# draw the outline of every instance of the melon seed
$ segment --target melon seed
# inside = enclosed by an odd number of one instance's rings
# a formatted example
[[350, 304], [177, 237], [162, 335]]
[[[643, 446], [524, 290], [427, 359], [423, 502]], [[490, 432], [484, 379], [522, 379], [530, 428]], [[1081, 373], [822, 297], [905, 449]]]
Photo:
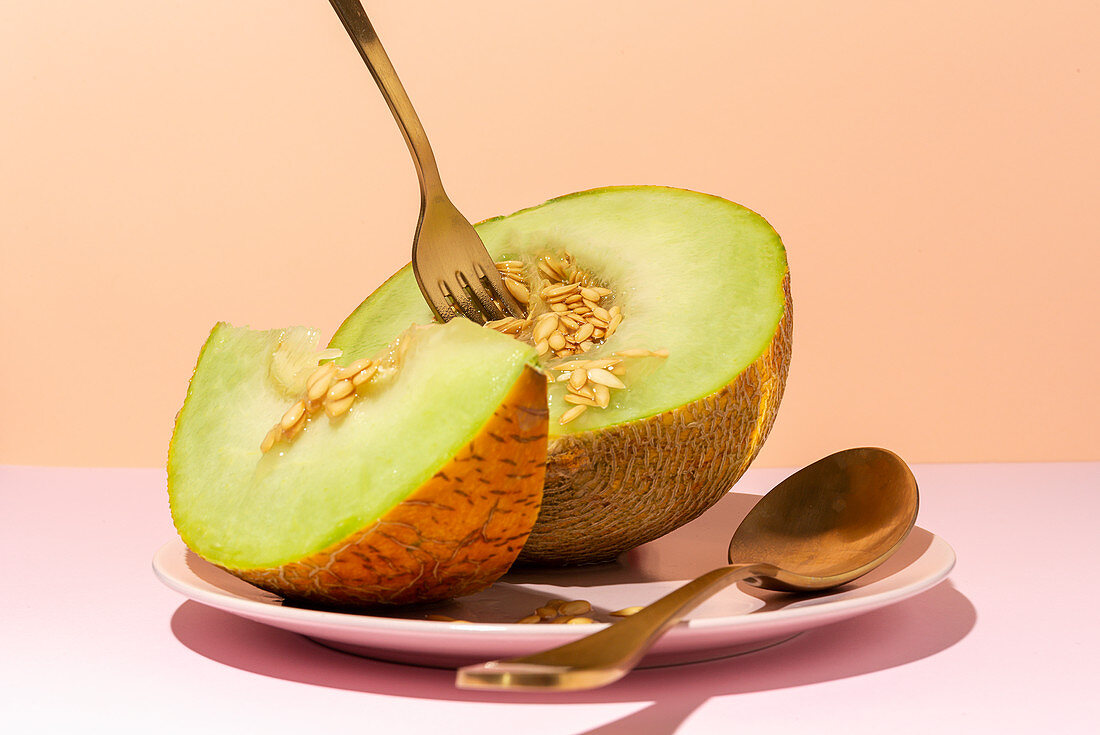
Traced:
[[260, 445], [260, 449], [262, 453], [267, 453], [273, 446], [276, 441], [280, 438], [281, 434], [279, 426], [276, 426], [270, 430], [265, 436]]
[[316, 402], [321, 400], [326, 394], [333, 381], [335, 373], [335, 368], [334, 363], [328, 363], [328, 365], [333, 365], [333, 369], [322, 374], [308, 386], [307, 397], [310, 402]]
[[295, 424], [289, 429], [282, 433], [282, 441], [291, 442], [304, 428], [306, 424], [306, 420], [301, 420]]
[[579, 615], [592, 611], [591, 604], [586, 600], [574, 600], [562, 604], [558, 609], [562, 615]]
[[588, 371], [588, 378], [591, 382], [606, 386], [610, 388], [622, 389], [626, 387], [624, 383], [618, 378], [607, 370], [603, 368], [593, 368]]
[[539, 260], [538, 267], [539, 271], [547, 278], [553, 280], [557, 280], [561, 278], [561, 275], [555, 272], [552, 267], [547, 264], [544, 260]]
[[559, 280], [566, 280], [566, 274], [565, 268], [559, 260], [553, 255], [547, 255], [540, 259], [540, 269], [544, 264], [551, 274], [549, 277]]
[[577, 389], [571, 389], [570, 393], [583, 396], [595, 401], [594, 384], [590, 382]]
[[354, 375], [352, 378], [353, 385], [357, 387], [361, 385], [371, 378], [378, 370], [378, 366], [373, 364], [372, 364]]
[[303, 401], [298, 401], [284, 414], [279, 423], [279, 427], [285, 431], [297, 424], [299, 420], [303, 418], [305, 411], [305, 405]]
[[311, 388], [319, 382], [329, 379], [334, 376], [338, 368], [333, 361], [317, 366], [307, 379], [306, 384], [307, 389]]
[[576, 405], [563, 413], [559, 420], [560, 425], [564, 425], [578, 418], [587, 408], [587, 406], [581, 405]]
[[327, 392], [325, 398], [326, 402], [331, 402], [338, 401], [350, 395], [354, 390], [354, 386], [351, 380], [344, 379], [334, 383]]
[[373, 363], [369, 358], [363, 358], [352, 363], [345, 367], [338, 367], [335, 376], [336, 380], [342, 380], [351, 378], [367, 368]]
[[537, 343], [547, 339], [553, 332], [557, 330], [558, 324], [558, 320], [557, 316], [552, 314], [543, 315], [550, 318], [543, 318], [537, 323], [532, 335], [532, 339]]
[[325, 403], [324, 408], [326, 414], [333, 418], [340, 416], [348, 411], [354, 402], [355, 398], [353, 393], [335, 401], [329, 401]]
[[574, 293], [579, 290], [579, 286], [576, 284], [564, 284], [566, 285], [550, 286], [543, 290], [543, 294], [551, 297], [566, 296]]
[[525, 307], [529, 304], [530, 294], [528, 288], [519, 282], [509, 278], [505, 278], [504, 281], [506, 287], [511, 294], [521, 305]]

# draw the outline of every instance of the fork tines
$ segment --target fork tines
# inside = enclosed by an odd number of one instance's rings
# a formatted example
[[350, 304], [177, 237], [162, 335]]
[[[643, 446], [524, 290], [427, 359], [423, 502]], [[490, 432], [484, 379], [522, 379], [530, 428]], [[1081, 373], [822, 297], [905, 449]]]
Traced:
[[459, 314], [480, 324], [509, 316], [523, 318], [523, 311], [505, 285], [494, 265], [491, 271], [478, 264], [473, 264], [477, 275], [473, 278], [461, 271], [456, 271], [452, 282], [441, 278], [437, 285], [438, 295], [433, 294], [430, 303], [439, 318], [446, 322]]

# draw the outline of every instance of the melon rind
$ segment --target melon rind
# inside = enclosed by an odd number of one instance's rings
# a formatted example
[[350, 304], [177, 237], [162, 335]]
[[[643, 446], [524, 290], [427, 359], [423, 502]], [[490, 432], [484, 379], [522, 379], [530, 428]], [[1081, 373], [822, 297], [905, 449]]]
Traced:
[[[623, 348], [669, 349], [668, 360], [641, 366], [642, 373], [607, 410], [590, 410], [566, 426], [560, 425], [563, 385], [550, 384], [550, 446], [542, 511], [519, 560], [544, 565], [599, 563], [669, 532], [699, 515], [727, 492], [757, 455], [773, 424], [782, 397], [791, 354], [792, 318], [789, 277], [784, 246], [772, 227], [756, 213], [718, 197], [667, 187], [609, 187], [570, 195], [475, 225], [491, 254], [497, 259], [543, 246], [570, 250], [582, 267], [610, 283], [626, 318], [614, 337], [584, 356], [597, 359]], [[352, 356], [367, 353], [410, 322], [427, 323], [431, 317], [407, 266], [382, 285], [347, 319], [330, 342]], [[672, 314], [690, 301], [690, 319], [655, 329], [649, 316], [663, 309]], [[712, 271], [737, 267], [746, 269], [733, 286]], [[640, 294], [632, 289], [656, 289], [656, 293]], [[648, 272], [634, 262], [648, 259]]]
[[[545, 470], [547, 419], [544, 375], [532, 367], [534, 349], [464, 320], [410, 330], [382, 356], [382, 367], [346, 414], [333, 419], [318, 411], [300, 434], [262, 453], [259, 440], [297, 398], [274, 371], [284, 343], [317, 333], [301, 328], [261, 332], [218, 323], [203, 347], [170, 445], [168, 467], [169, 500], [174, 522], [184, 542], [202, 558], [270, 590], [293, 598], [347, 605], [398, 603], [443, 599], [487, 585], [512, 564], [536, 518]], [[316, 367], [316, 345], [290, 343], [306, 374]]]
[[545, 376], [528, 366], [495, 413], [474, 438], [424, 484], [376, 522], [320, 552], [273, 569], [228, 570], [244, 580], [288, 598], [331, 605], [356, 607], [429, 602], [475, 593], [490, 585], [508, 570], [524, 545], [539, 513], [546, 462], [547, 411], [545, 403]]
[[542, 511], [518, 561], [536, 565], [578, 565], [610, 561], [620, 554], [664, 535], [697, 517], [723, 497], [754, 460], [773, 426], [784, 390], [790, 359], [793, 322], [788, 279], [784, 279], [787, 309], [766, 351], [725, 387], [708, 396], [659, 415], [597, 431], [559, 437], [550, 444]]

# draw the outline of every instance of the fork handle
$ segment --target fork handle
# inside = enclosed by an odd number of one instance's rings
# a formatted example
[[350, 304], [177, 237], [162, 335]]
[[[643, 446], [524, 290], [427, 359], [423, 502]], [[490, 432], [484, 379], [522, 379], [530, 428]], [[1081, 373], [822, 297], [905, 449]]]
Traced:
[[426, 134], [409, 98], [362, 5], [358, 0], [329, 0], [354, 44], [359, 51], [396, 120], [413, 158], [421, 188], [422, 197], [427, 200], [444, 193], [435, 158]]
[[576, 690], [594, 688], [614, 682], [632, 670], [654, 643], [686, 614], [719, 590], [736, 582], [773, 574], [777, 568], [766, 564], [738, 564], [712, 570], [661, 598], [637, 613], [590, 635], [562, 646], [529, 656], [468, 666], [457, 670], [456, 685], [461, 688], [476, 689]]

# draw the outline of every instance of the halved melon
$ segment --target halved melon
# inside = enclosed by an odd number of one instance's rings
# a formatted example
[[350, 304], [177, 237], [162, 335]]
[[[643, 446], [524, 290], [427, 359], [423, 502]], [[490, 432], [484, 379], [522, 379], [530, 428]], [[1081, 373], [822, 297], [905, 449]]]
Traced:
[[[762, 217], [732, 202], [695, 192], [659, 187], [615, 187], [578, 193], [475, 226], [517, 296], [530, 295], [526, 320], [490, 325], [536, 345], [554, 381], [549, 385], [550, 445], [542, 510], [520, 559], [541, 565], [601, 562], [666, 533], [699, 515], [726, 493], [754, 459], [774, 423], [790, 360], [792, 319], [787, 261], [781, 239]], [[329, 344], [353, 359], [373, 353], [409, 324], [433, 320], [408, 266], [370, 295], [342, 325]], [[563, 336], [547, 340], [545, 322], [554, 321]], [[584, 395], [585, 379], [603, 387]], [[589, 377], [573, 375], [579, 366]]]
[[173, 519], [184, 542], [200, 556], [257, 585], [290, 598], [341, 605], [394, 604], [442, 599], [470, 593], [490, 585], [512, 565], [535, 522], [544, 481], [547, 423], [545, 376], [532, 367], [533, 348], [460, 319], [448, 324], [415, 328], [354, 365], [345, 357], [318, 366], [330, 353], [318, 350], [318, 333], [302, 328], [259, 332], [218, 323], [204, 346], [176, 425], [168, 457], [168, 486]]

